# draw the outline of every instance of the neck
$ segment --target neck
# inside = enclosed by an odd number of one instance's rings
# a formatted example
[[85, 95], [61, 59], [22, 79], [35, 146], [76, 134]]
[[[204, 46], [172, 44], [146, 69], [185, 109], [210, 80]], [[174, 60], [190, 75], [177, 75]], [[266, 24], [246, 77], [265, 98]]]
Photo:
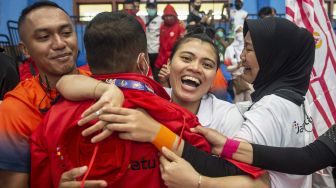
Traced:
[[201, 99], [195, 102], [189, 102], [181, 100], [179, 100], [173, 93], [171, 99], [171, 100], [176, 103], [188, 110], [194, 114], [197, 114], [198, 112], [199, 107], [200, 105]]

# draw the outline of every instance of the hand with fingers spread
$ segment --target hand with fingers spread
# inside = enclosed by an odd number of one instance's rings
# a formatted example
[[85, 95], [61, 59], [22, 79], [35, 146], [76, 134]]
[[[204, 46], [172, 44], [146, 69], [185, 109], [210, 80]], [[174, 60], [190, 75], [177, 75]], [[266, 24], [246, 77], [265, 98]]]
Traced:
[[90, 134], [97, 132], [95, 131], [103, 130], [101, 133], [92, 138], [92, 142], [98, 142], [108, 137], [115, 131], [119, 132], [119, 137], [123, 139], [136, 141], [143, 142], [151, 142], [155, 137], [159, 131], [161, 124], [155, 120], [147, 114], [144, 110], [140, 109], [131, 109], [108, 106], [106, 106], [101, 110], [101, 114], [99, 116], [99, 121], [94, 125], [84, 130], [82, 133], [85, 136], [92, 135]]
[[111, 131], [119, 131], [119, 137], [123, 139], [136, 141], [143, 142], [151, 142], [155, 137], [159, 131], [161, 125], [143, 110], [141, 109], [134, 109], [120, 108], [112, 107], [104, 110], [105, 113], [99, 117], [99, 119], [110, 123], [105, 127]]
[[201, 126], [197, 126], [197, 127], [191, 129], [192, 132], [198, 133], [203, 135], [208, 141], [212, 146], [212, 153], [219, 156], [221, 153], [223, 149], [223, 147], [227, 139], [226, 137], [217, 131], [213, 129], [209, 128], [206, 128]]
[[[88, 168], [86, 167], [88, 166], [81, 166], [83, 167], [74, 168], [68, 171], [63, 173], [60, 180], [59, 187], [60, 188], [80, 188], [82, 183], [81, 181], [77, 181], [75, 180], [76, 178], [84, 175]], [[86, 180], [84, 184], [84, 187], [87, 188], [100, 188], [105, 187], [107, 186], [107, 182], [103, 180]]]
[[98, 101], [86, 110], [83, 112], [82, 117], [83, 117], [78, 123], [80, 126], [85, 124], [97, 118], [102, 112], [102, 108], [117, 107], [121, 107], [124, 101], [124, 96], [122, 92], [116, 92], [116, 90], [114, 89], [112, 89], [117, 86], [113, 86], [115, 87], [108, 89], [105, 90], [101, 95], [101, 96]]
[[158, 80], [159, 78], [158, 82], [164, 87], [169, 87], [169, 80], [170, 70], [168, 64], [164, 64], [160, 70], [158, 74]]
[[162, 152], [163, 156], [160, 157], [160, 164], [161, 176], [164, 181], [165, 185], [169, 187], [170, 188], [191, 187], [199, 187], [199, 184], [200, 174], [196, 172], [192, 166], [186, 161], [167, 148], [163, 147]]

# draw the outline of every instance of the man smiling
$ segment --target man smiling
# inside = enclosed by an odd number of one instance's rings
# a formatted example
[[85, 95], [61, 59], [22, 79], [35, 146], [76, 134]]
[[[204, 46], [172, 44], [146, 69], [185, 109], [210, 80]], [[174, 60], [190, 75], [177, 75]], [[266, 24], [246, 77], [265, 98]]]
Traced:
[[56, 82], [64, 75], [69, 74], [76, 74], [79, 72], [75, 65], [78, 51], [76, 34], [70, 18], [63, 9], [53, 2], [44, 1], [33, 4], [23, 10], [19, 19], [19, 30], [21, 41], [20, 46], [26, 57], [31, 57], [35, 62], [40, 74], [33, 78], [23, 81], [12, 91], [6, 94], [3, 102], [0, 106], [0, 181], [1, 187], [11, 188], [28, 187], [28, 176], [30, 169], [29, 149], [28, 138], [36, 128], [50, 107], [56, 102], [59, 97], [55, 89]]

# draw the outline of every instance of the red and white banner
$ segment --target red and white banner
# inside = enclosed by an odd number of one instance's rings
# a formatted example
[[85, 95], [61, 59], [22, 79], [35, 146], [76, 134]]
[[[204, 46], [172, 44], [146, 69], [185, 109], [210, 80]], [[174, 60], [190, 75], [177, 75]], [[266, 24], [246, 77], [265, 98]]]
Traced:
[[313, 118], [314, 126], [313, 130], [315, 137], [325, 132], [336, 120], [336, 109], [335, 105], [336, 99], [336, 37], [323, 5], [324, 4], [323, 0], [286, 0], [286, 17], [300, 27], [304, 27], [312, 33], [315, 39], [315, 61], [311, 77], [309, 89], [307, 95], [307, 99], [309, 102]]

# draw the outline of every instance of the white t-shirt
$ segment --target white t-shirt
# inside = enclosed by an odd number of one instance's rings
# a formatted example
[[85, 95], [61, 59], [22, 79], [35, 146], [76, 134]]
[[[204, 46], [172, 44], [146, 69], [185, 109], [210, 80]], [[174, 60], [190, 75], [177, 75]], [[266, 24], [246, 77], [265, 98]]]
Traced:
[[[270, 146], [285, 147], [302, 147], [312, 142], [314, 139], [313, 132], [307, 132], [312, 130], [312, 125], [310, 124], [305, 127], [302, 126], [304, 122], [303, 105], [300, 107], [293, 103], [285, 99], [273, 94], [264, 97], [252, 106], [250, 110], [244, 113], [245, 120], [241, 129], [235, 137], [253, 143]], [[292, 175], [271, 171], [269, 171], [272, 187], [283, 188], [309, 188], [312, 186], [311, 175], [307, 176]], [[307, 113], [310, 114], [308, 104], [306, 104]]]
[[238, 132], [241, 128], [242, 124], [244, 120], [241, 114], [236, 105], [227, 102], [216, 98], [213, 94], [208, 94], [203, 96], [201, 102], [197, 115], [198, 119], [202, 126], [210, 128], [215, 129], [229, 138], [233, 138]]
[[[216, 98], [214, 95], [209, 93], [203, 96], [201, 100], [200, 106], [198, 111], [197, 116], [201, 125], [205, 127], [214, 129], [218, 131], [228, 137], [232, 138], [239, 131], [244, 120], [237, 106], [233, 104], [227, 102]], [[164, 88], [170, 96], [171, 94], [171, 88]]]
[[231, 19], [233, 19], [233, 24], [236, 26], [240, 25], [242, 26], [244, 25], [244, 21], [248, 15], [248, 11], [247, 13], [246, 11], [242, 9], [238, 10], [234, 9], [231, 9], [230, 12]]
[[[146, 32], [147, 44], [148, 52], [149, 54], [158, 53], [159, 51], [160, 41], [159, 43], [160, 31], [160, 27], [163, 21], [161, 17], [161, 16], [158, 15], [152, 20], [146, 28]], [[141, 17], [143, 20], [145, 24], [147, 24], [149, 17], [147, 16], [145, 17]]]

